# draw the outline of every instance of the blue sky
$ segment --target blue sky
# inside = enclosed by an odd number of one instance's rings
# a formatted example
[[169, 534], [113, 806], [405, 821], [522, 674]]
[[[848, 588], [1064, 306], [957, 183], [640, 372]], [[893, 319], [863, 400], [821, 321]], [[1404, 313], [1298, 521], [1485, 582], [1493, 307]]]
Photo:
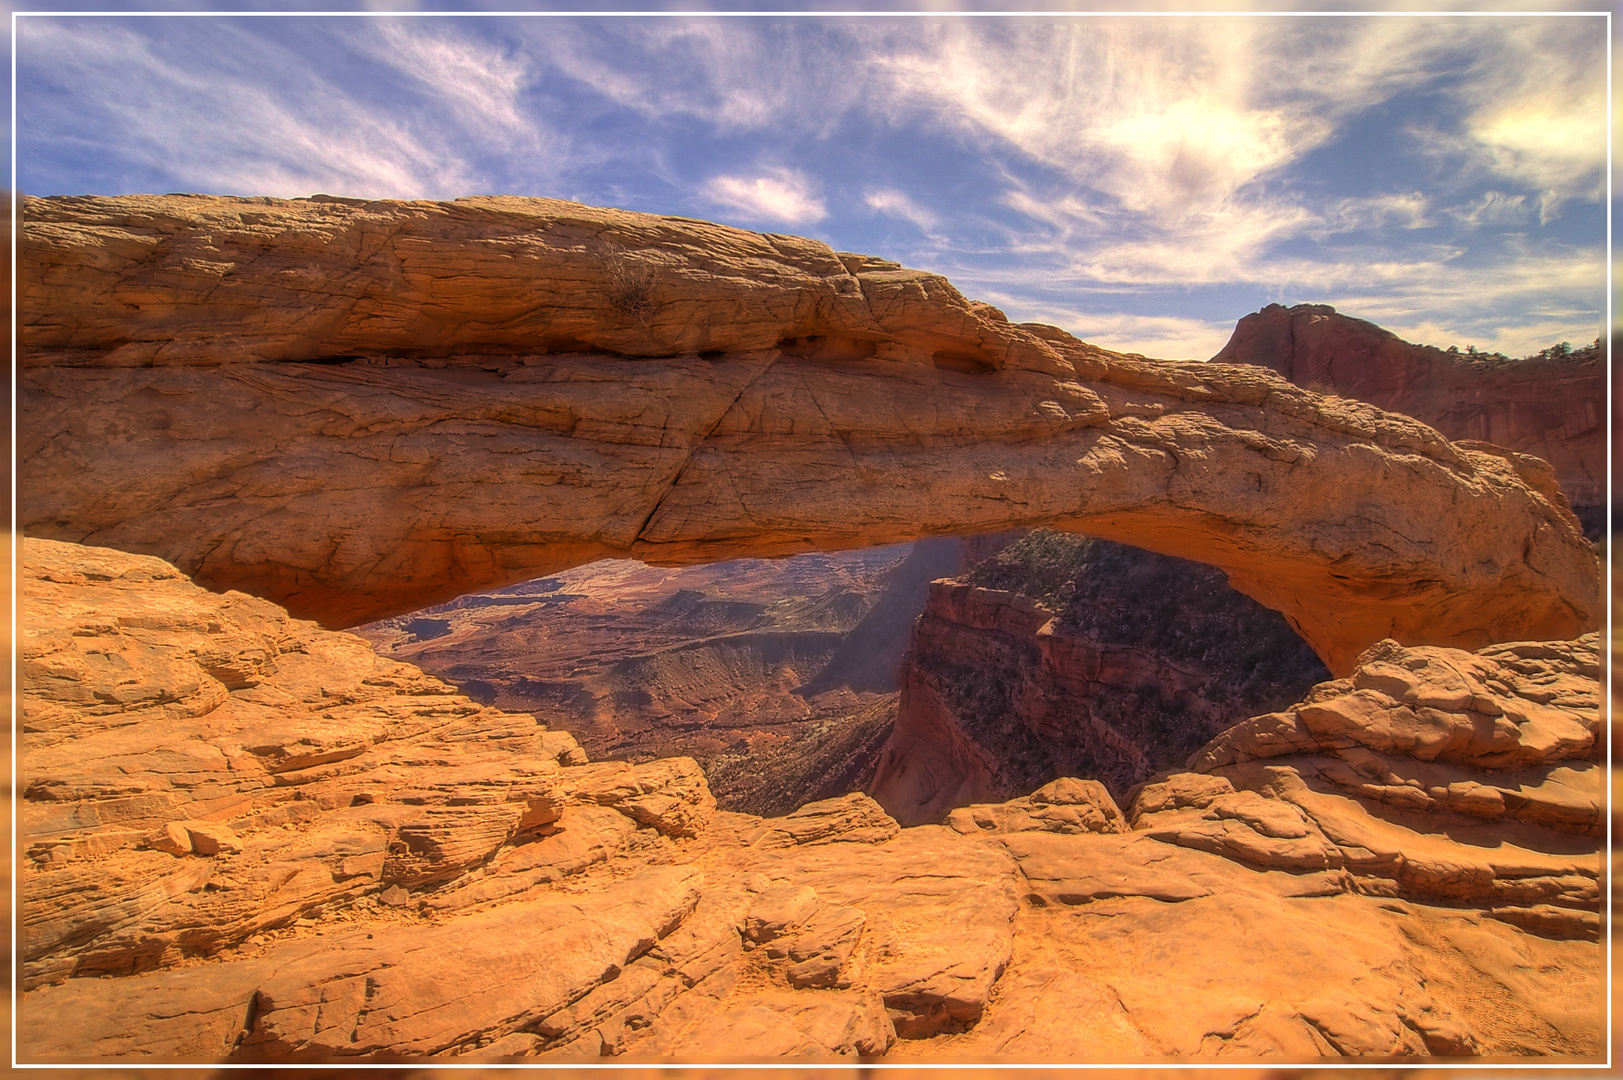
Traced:
[[946, 274], [966, 295], [1001, 305], [1014, 319], [1052, 322], [1107, 347], [1177, 358], [1206, 358], [1222, 346], [1236, 318], [1269, 302], [1326, 302], [1418, 341], [1526, 353], [1563, 339], [1586, 343], [1599, 333], [1604, 301], [1605, 22], [1597, 18], [809, 18], [247, 18], [219, 15], [196, 18], [23, 17], [17, 28], [17, 181], [27, 194], [162, 192], [434, 198], [486, 193], [541, 195], [795, 233]]

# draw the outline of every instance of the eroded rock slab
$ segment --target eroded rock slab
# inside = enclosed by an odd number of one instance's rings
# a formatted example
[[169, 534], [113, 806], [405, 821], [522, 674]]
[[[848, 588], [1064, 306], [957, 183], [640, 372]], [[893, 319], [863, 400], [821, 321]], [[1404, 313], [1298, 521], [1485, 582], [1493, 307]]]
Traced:
[[1604, 796], [1598, 742], [1600, 733], [1598, 639], [1592, 635], [1571, 642], [1502, 644], [1471, 653], [1443, 648], [1407, 648], [1385, 641], [1365, 653], [1349, 679], [1320, 684], [1303, 702], [1285, 711], [1245, 720], [1209, 744], [1188, 763], [1196, 771], [1149, 783], [1138, 792], [1130, 815], [1134, 828], [1158, 839], [1223, 855], [1257, 866], [1296, 870], [1346, 870], [1362, 891], [1475, 906], [1530, 930], [1557, 936], [1594, 937], [1599, 933], [1600, 822]]
[[[1345, 790], [1313, 785], [1301, 755], [1234, 762], [1144, 788], [1127, 833], [1096, 785], [1066, 779], [1011, 803], [971, 808], [969, 828], [901, 827], [864, 795], [821, 801], [777, 820], [718, 811], [691, 760], [585, 763], [572, 742], [522, 716], [481, 708], [437, 681], [254, 599], [207, 593], [150, 558], [29, 539], [24, 550], [24, 665], [21, 814], [30, 854], [20, 873], [24, 991], [17, 1006], [24, 1062], [111, 1065], [385, 1062], [966, 1061], [1071, 1063], [1151, 1059], [1502, 1055], [1585, 1061], [1603, 1048], [1601, 948], [1569, 932], [1572, 916], [1592, 912], [1595, 882], [1570, 851], [1542, 842], [1473, 849], [1459, 822], [1436, 805], [1382, 818]], [[1484, 683], [1525, 740], [1565, 769], [1587, 759], [1564, 722], [1517, 705], [1512, 696], [1582, 719], [1584, 641], [1487, 650], [1505, 692]], [[1590, 846], [1594, 838], [1520, 820], [1478, 822]], [[1325, 866], [1299, 857], [1257, 864], [1265, 845], [1319, 846]], [[1486, 852], [1487, 877], [1457, 852]], [[1314, 700], [1363, 691], [1349, 683]]]

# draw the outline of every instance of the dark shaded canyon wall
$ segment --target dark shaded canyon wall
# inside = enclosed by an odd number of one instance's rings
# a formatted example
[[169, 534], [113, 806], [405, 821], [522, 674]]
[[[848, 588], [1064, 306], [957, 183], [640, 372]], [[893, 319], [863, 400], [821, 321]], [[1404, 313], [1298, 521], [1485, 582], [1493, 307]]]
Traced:
[[899, 675], [901, 695], [897, 724], [869, 790], [899, 821], [935, 821], [954, 806], [1002, 799], [1066, 775], [1100, 779], [1121, 799], [1131, 786], [1161, 770], [1178, 766], [1210, 738], [1248, 716], [1287, 706], [1329, 674], [1280, 616], [1229, 588], [1219, 570], [1115, 544], [1039, 530], [984, 561], [957, 581], [936, 581]]

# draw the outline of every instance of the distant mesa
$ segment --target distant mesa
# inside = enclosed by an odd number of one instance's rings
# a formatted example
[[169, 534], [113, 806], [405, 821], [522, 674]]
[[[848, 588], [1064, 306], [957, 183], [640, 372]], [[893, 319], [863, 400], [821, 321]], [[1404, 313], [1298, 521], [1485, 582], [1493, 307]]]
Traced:
[[1552, 465], [1557, 483], [1593, 539], [1603, 532], [1606, 470], [1605, 411], [1606, 390], [1599, 344], [1511, 361], [1506, 357], [1411, 344], [1375, 324], [1341, 314], [1328, 305], [1303, 304], [1287, 308], [1277, 303], [1240, 319], [1231, 338], [1212, 362], [1257, 364], [1309, 389], [1350, 397], [1419, 419], [1450, 439], [1486, 442], [1543, 459]]

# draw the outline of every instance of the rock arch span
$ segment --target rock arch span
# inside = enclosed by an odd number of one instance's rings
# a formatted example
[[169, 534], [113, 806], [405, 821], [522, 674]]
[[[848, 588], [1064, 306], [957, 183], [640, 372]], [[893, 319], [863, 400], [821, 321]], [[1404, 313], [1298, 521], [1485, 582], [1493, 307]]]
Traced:
[[1597, 624], [1598, 564], [1544, 462], [1484, 444], [1452, 444], [1426, 425], [1355, 402], [1316, 396], [1258, 368], [1156, 361], [1112, 353], [964, 299], [944, 279], [795, 238], [545, 200], [492, 198], [425, 203], [146, 197], [26, 200], [21, 250], [21, 522], [26, 533], [161, 555], [209, 586], [259, 593], [330, 625], [347, 625], [614, 554], [674, 564], [1048, 524], [1223, 567], [1235, 587], [1285, 614], [1337, 673], [1378, 639], [1476, 648], [1493, 641], [1574, 637]]

